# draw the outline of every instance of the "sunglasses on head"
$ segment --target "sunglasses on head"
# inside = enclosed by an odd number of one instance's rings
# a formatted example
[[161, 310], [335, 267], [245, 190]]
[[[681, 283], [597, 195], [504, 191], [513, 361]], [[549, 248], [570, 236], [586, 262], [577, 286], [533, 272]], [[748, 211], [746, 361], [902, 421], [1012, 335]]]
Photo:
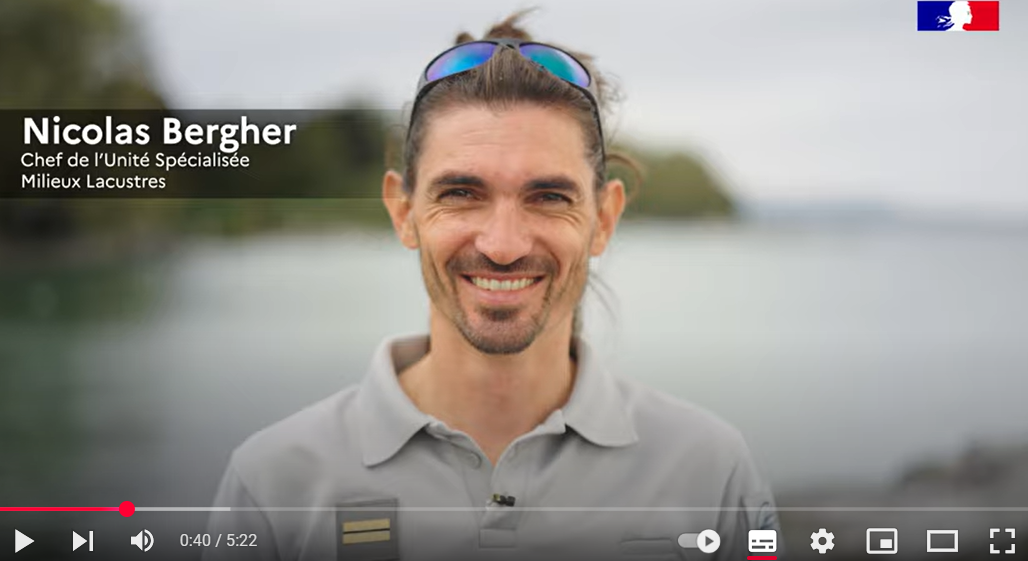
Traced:
[[429, 63], [419, 79], [412, 117], [420, 100], [434, 84], [445, 78], [469, 71], [484, 64], [503, 48], [510, 48], [515, 50], [522, 56], [558, 78], [570, 84], [583, 93], [591, 103], [594, 117], [602, 140], [602, 132], [595, 84], [590, 74], [583, 64], [568, 53], [556, 47], [541, 43], [501, 38], [467, 42], [450, 48], [438, 55]]
[[421, 77], [418, 86], [419, 93], [428, 85], [441, 79], [473, 69], [485, 63], [501, 48], [506, 47], [514, 49], [523, 56], [557, 77], [585, 91], [590, 97], [591, 101], [595, 102], [594, 86], [590, 75], [583, 64], [568, 53], [560, 49], [546, 44], [510, 39], [489, 39], [464, 43], [453, 47], [441, 53], [430, 62]]

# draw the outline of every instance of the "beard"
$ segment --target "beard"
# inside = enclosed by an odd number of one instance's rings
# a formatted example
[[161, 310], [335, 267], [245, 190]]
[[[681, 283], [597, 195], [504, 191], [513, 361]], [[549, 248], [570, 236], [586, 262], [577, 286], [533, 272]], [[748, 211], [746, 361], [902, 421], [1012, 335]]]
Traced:
[[[587, 254], [573, 265], [565, 281], [556, 285], [559, 268], [556, 260], [549, 256], [526, 256], [506, 265], [497, 264], [484, 255], [473, 250], [457, 254], [448, 261], [442, 269], [436, 266], [430, 253], [422, 249], [421, 262], [426, 288], [433, 303], [472, 347], [484, 354], [495, 355], [517, 354], [528, 348], [549, 324], [555, 305], [567, 300], [573, 300], [568, 310], [573, 309], [584, 292], [588, 269]], [[473, 273], [523, 274], [527, 277], [542, 277], [538, 282], [547, 282], [540, 307], [534, 312], [527, 309], [536, 305], [535, 299], [526, 304], [511, 306], [488, 306], [477, 304], [461, 304], [459, 284], [465, 282], [463, 276]]]

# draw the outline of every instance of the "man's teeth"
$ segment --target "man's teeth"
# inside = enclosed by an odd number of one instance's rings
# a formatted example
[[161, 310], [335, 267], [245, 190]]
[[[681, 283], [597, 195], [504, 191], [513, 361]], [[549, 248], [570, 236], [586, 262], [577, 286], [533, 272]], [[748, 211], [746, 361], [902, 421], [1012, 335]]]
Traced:
[[526, 278], [515, 280], [505, 280], [501, 281], [496, 279], [488, 279], [477, 277], [471, 277], [472, 282], [477, 286], [484, 289], [494, 291], [509, 291], [522, 289], [534, 283], [537, 280], [533, 278]]

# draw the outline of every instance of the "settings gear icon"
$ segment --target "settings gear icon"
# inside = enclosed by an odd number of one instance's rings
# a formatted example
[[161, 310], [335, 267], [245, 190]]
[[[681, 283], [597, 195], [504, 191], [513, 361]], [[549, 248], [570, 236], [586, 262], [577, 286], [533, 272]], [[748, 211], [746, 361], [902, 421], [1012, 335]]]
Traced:
[[817, 550], [819, 554], [824, 554], [829, 550], [834, 549], [834, 534], [826, 531], [826, 529], [822, 528], [811, 534], [811, 548]]

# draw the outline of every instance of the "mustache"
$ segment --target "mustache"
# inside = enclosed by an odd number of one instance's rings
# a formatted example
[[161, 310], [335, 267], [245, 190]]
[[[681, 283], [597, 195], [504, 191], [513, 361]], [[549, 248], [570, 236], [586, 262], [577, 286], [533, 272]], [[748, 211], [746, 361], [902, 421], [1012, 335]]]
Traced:
[[544, 256], [525, 256], [509, 264], [500, 264], [493, 261], [483, 254], [479, 253], [465, 255], [459, 255], [450, 259], [446, 266], [447, 271], [453, 275], [460, 275], [472, 272], [488, 272], [502, 274], [523, 273], [530, 276], [554, 275], [557, 271], [557, 265], [554, 259]]

